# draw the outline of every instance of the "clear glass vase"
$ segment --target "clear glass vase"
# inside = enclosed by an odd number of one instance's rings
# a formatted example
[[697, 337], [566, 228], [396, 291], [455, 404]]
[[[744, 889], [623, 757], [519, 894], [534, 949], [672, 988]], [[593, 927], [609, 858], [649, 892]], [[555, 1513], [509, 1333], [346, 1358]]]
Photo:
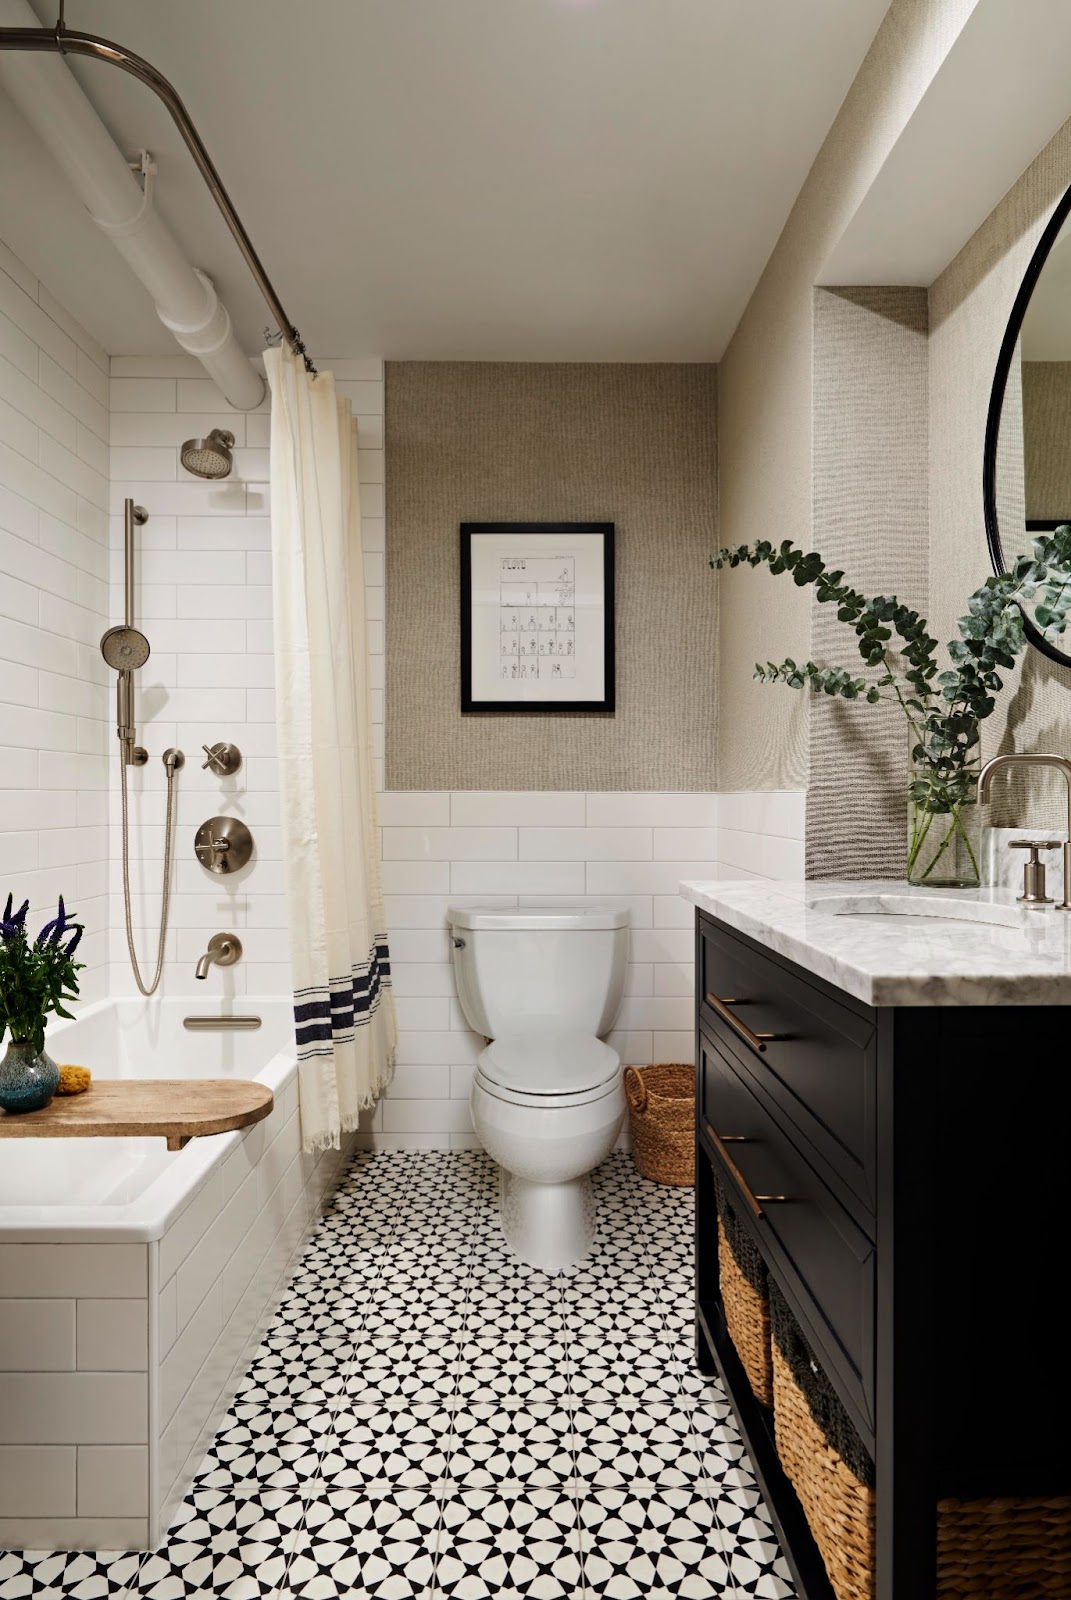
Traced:
[[977, 774], [960, 772], [949, 778], [928, 767], [917, 765], [913, 769], [908, 805], [907, 880], [914, 885], [932, 887], [979, 887], [981, 883], [981, 818], [977, 798]]

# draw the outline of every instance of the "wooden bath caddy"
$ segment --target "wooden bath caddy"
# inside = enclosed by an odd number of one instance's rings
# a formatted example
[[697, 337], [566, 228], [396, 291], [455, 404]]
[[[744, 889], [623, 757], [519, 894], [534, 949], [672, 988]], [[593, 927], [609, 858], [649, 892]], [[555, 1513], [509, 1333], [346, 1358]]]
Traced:
[[274, 1104], [272, 1091], [258, 1081], [231, 1079], [152, 1080], [122, 1079], [93, 1079], [86, 1092], [56, 1097], [48, 1106], [34, 1112], [11, 1114], [0, 1111], [0, 1138], [164, 1137], [168, 1150], [181, 1150], [191, 1139], [247, 1127], [267, 1117]]

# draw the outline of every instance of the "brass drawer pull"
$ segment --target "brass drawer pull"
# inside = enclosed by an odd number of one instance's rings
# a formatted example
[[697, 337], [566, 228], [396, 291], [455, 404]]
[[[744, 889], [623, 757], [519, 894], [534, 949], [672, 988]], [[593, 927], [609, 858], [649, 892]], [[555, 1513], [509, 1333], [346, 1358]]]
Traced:
[[757, 1221], [764, 1218], [763, 1204], [787, 1203], [790, 1197], [783, 1194], [755, 1194], [743, 1176], [726, 1148], [727, 1143], [746, 1143], [755, 1142], [749, 1136], [741, 1135], [720, 1136], [707, 1121], [706, 1131]]
[[790, 1037], [786, 1034], [772, 1033], [756, 1033], [732, 1013], [729, 1006], [749, 1003], [744, 1000], [721, 998], [708, 992], [705, 999], [719, 1017], [724, 1021], [754, 1050], [759, 1053], [765, 1053], [767, 1042], [786, 1040]]

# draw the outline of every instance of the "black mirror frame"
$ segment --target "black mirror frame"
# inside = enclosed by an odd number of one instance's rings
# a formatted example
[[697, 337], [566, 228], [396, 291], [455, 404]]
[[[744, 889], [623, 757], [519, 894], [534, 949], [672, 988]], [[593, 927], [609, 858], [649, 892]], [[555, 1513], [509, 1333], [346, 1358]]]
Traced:
[[[1071, 210], [1071, 186], [1057, 204], [1034, 251], [1016, 296], [999, 352], [991, 392], [985, 432], [982, 481], [984, 518], [988, 548], [994, 571], [999, 577], [1007, 571], [997, 514], [996, 491], [996, 455], [1008, 376], [1027, 310], [1038, 280], [1054, 244]], [[1022, 612], [1025, 633], [1029, 643], [1050, 660], [1062, 666], [1071, 667], [1071, 651], [1061, 651], [1049, 642], [1026, 613]], [[1027, 529], [1049, 525], [1027, 524]]]

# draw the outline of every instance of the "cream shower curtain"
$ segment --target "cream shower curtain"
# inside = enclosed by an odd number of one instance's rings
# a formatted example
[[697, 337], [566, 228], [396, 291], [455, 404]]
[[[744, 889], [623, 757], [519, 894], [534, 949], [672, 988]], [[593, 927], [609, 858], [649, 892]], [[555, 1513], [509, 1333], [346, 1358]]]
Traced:
[[380, 879], [368, 673], [356, 429], [349, 402], [338, 398], [331, 373], [309, 376], [300, 358], [283, 347], [264, 354], [271, 393], [270, 476], [277, 715], [283, 853], [287, 886], [303, 1145], [308, 1152], [336, 1146], [391, 1081], [397, 1037]]

